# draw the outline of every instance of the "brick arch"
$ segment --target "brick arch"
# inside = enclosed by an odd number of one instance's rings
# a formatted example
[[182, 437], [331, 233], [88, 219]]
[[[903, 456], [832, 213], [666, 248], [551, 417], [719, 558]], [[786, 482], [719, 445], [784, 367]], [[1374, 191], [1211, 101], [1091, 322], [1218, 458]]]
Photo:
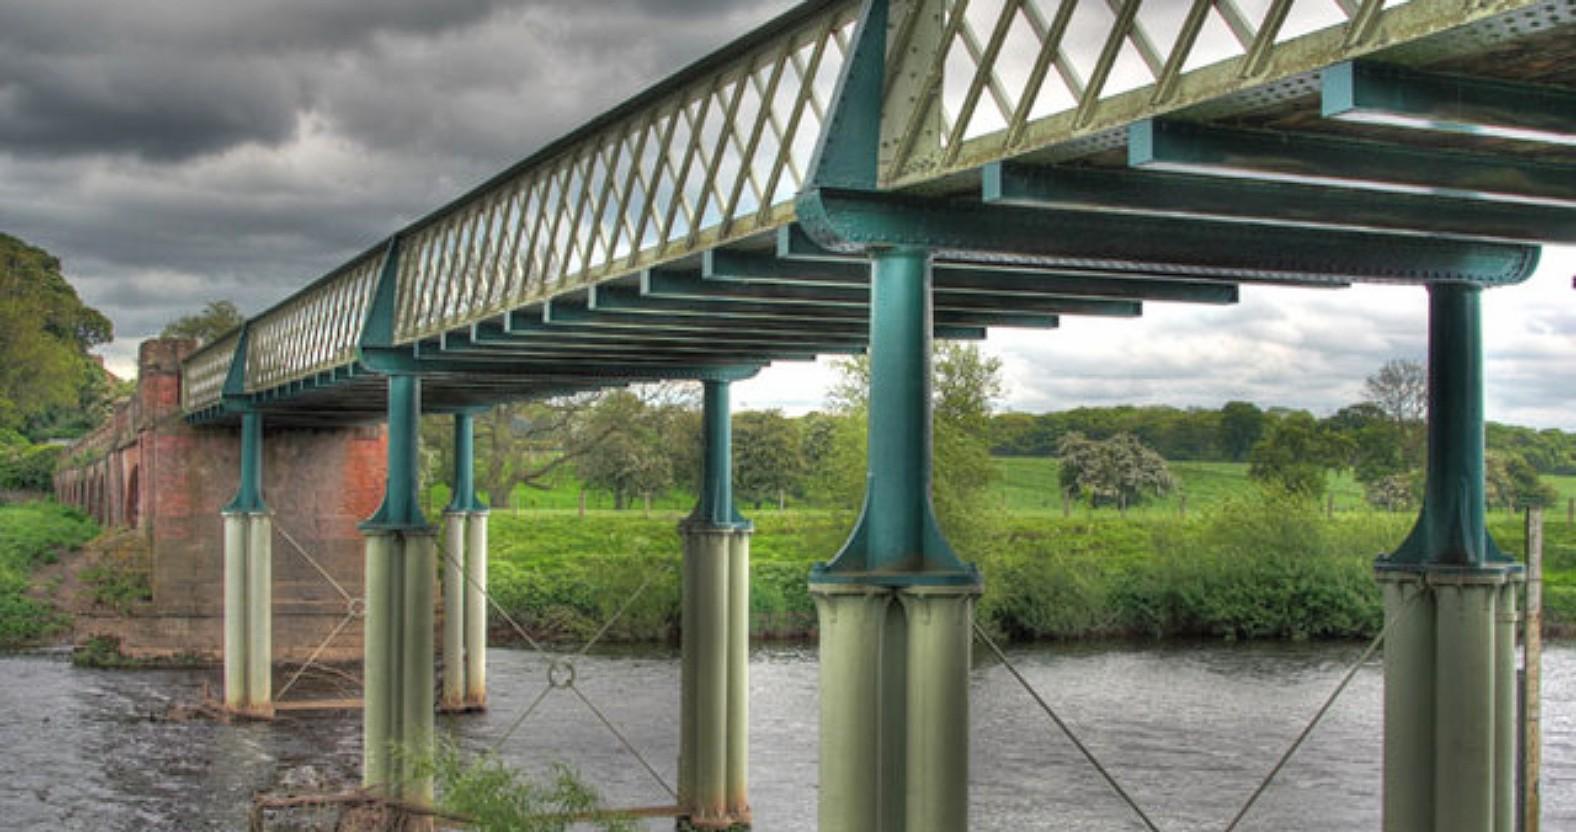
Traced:
[[140, 527], [140, 466], [133, 464], [128, 474], [123, 515], [127, 526], [134, 529]]

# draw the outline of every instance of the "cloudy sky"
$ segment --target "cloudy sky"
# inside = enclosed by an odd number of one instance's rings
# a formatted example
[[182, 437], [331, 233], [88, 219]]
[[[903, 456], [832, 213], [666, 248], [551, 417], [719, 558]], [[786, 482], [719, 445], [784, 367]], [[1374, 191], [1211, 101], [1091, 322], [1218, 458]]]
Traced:
[[[138, 341], [211, 299], [230, 298], [248, 312], [259, 311], [399, 227], [652, 82], [789, 6], [784, 0], [386, 0], [379, 2], [152, 0], [112, 4], [97, 0], [0, 0], [0, 229], [55, 252], [86, 300], [114, 319], [118, 338], [104, 351], [113, 369], [128, 371]], [[1390, 357], [1423, 357], [1426, 301], [1420, 289], [1374, 287], [1335, 291], [1247, 289], [1235, 308], [1148, 305], [1140, 321], [1067, 319], [1059, 332], [993, 332], [985, 347], [1004, 360], [1008, 408], [1036, 411], [1126, 402], [1211, 406], [1236, 398], [1326, 412], [1360, 398], [1363, 378]], [[1489, 418], [1575, 430], [1576, 250], [1548, 249], [1539, 273], [1525, 286], [1491, 292], [1486, 299]], [[739, 392], [743, 406], [804, 410], [818, 405], [831, 373], [823, 364], [773, 366]]]

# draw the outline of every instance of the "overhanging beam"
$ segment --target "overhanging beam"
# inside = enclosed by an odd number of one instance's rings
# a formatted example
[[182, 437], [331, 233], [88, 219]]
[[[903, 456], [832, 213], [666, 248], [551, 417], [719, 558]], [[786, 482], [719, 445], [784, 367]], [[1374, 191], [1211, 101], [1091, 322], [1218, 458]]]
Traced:
[[[700, 332], [708, 336], [732, 337], [739, 334], [739, 325], [728, 321], [679, 316], [664, 318], [590, 310], [584, 303], [568, 299], [554, 299], [544, 303], [511, 311], [504, 316], [504, 330], [512, 335], [553, 334], [563, 330], [588, 336], [596, 332], [612, 338], [629, 338], [633, 329], [638, 337], [661, 334], [690, 339]], [[791, 321], [757, 320], [749, 324], [750, 333], [804, 338], [848, 336], [867, 339], [869, 322], [862, 320], [839, 320]], [[956, 340], [983, 340], [986, 335], [984, 324], [966, 324], [948, 321], [935, 324], [935, 337]]]
[[1576, 145], [1576, 93], [1568, 89], [1463, 76], [1420, 72], [1396, 66], [1366, 62], [1344, 62], [1321, 71], [1321, 109], [1323, 116], [1344, 121], [1569, 146]]
[[[814, 285], [797, 286], [774, 284], [719, 283], [705, 280], [697, 273], [660, 270], [649, 270], [642, 275], [641, 298], [729, 302], [744, 302], [758, 299], [800, 301], [858, 309], [868, 316], [870, 292], [868, 288], [855, 289]], [[1134, 301], [1067, 297], [1051, 292], [1021, 293], [1007, 301], [987, 293], [935, 292], [931, 293], [934, 311], [986, 312], [1009, 307], [1016, 310], [1061, 315], [1085, 315], [1109, 317], [1137, 317], [1142, 307]]]
[[[549, 324], [555, 318], [580, 322], [602, 320], [614, 325], [644, 326], [643, 319], [670, 320], [685, 317], [694, 317], [712, 320], [735, 319], [738, 325], [754, 326], [789, 318], [797, 318], [805, 321], [832, 320], [865, 323], [869, 315], [861, 309], [843, 309], [831, 306], [794, 306], [786, 304], [752, 309], [728, 308], [747, 305], [730, 302], [715, 302], [703, 307], [704, 301], [673, 301], [656, 298], [642, 300], [637, 291], [622, 287], [593, 287], [589, 304], [582, 309], [550, 302], [548, 306]], [[939, 310], [934, 313], [935, 323], [969, 326], [999, 326], [1029, 328], [1055, 328], [1058, 323], [1057, 315], [1027, 311], [1002, 311], [992, 309], [977, 311]]]
[[1129, 125], [1128, 160], [1136, 168], [1223, 177], [1278, 181], [1560, 207], [1576, 207], [1576, 166], [1535, 162], [1522, 157], [1433, 150], [1370, 141], [1268, 131], [1236, 129], [1151, 119]]
[[1537, 264], [1539, 249], [1530, 246], [1336, 230], [1251, 226], [1240, 223], [1144, 216], [1119, 216], [1090, 212], [965, 203], [897, 194], [823, 188], [800, 196], [795, 205], [801, 223], [816, 242], [830, 249], [851, 252], [886, 246], [924, 246], [944, 256], [1178, 275], [1228, 276], [1246, 282], [1324, 281], [1337, 282], [1354, 280], [1401, 283], [1466, 282], [1490, 285], [1517, 283], [1529, 277]]
[[1042, 166], [999, 161], [982, 170], [982, 197], [985, 203], [1130, 214], [1221, 219], [1259, 224], [1368, 230], [1519, 242], [1576, 242], [1576, 206], [1562, 207], [1368, 191], [1284, 182], [1195, 176], [1161, 172]]
[[[933, 264], [933, 287], [939, 294], [978, 293], [990, 295], [1048, 295], [1129, 300], [1149, 300], [1225, 304], [1238, 302], [1237, 286], [1227, 283], [1149, 277], [1141, 275], [1100, 273], [1088, 270], [977, 267], [943, 262]], [[786, 259], [759, 253], [717, 249], [708, 251], [703, 259], [702, 278], [709, 281], [751, 284], [805, 285], [858, 288], [868, 293], [870, 266], [849, 257], [847, 261]]]

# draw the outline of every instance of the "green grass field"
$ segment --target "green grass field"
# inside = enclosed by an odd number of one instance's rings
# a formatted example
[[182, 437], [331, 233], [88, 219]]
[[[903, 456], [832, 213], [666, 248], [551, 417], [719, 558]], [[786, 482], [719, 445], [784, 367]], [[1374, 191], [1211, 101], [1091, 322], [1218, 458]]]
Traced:
[[[1188, 512], [1207, 510], [1229, 499], [1240, 497], [1255, 490], [1246, 463], [1175, 461], [1167, 463], [1179, 487], [1164, 498], [1150, 501], [1132, 510], [1138, 513], [1179, 514], [1185, 501]], [[1058, 512], [1062, 510], [1060, 494], [1058, 460], [1045, 457], [995, 457], [999, 480], [993, 484], [994, 503], [1014, 512]], [[1361, 487], [1347, 472], [1329, 476], [1329, 486], [1337, 512], [1365, 509]], [[1075, 512], [1089, 512], [1087, 506], [1074, 506]]]

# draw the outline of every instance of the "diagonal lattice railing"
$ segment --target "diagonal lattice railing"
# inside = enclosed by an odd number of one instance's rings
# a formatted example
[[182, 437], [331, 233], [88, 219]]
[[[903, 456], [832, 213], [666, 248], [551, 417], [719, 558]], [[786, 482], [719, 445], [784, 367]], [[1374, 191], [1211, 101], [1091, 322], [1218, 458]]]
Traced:
[[[812, 1], [627, 102], [401, 232], [393, 329], [398, 343], [410, 343], [561, 292], [671, 261], [788, 223], [826, 118], [861, 4], [858, 0]], [[1134, 121], [1205, 103], [1247, 108], [1313, 92], [1319, 69], [1378, 49], [1413, 44], [1468, 23], [1523, 9], [1532, 13], [1548, 0], [890, 0], [889, 63], [881, 142], [883, 187], [901, 188], [944, 179], [988, 163], [1037, 150], [1044, 159], [1074, 157], [1121, 142], [1121, 128]], [[248, 393], [307, 378], [353, 359], [381, 247], [343, 266], [253, 322], [245, 375]], [[208, 349], [189, 362], [188, 413], [220, 400], [211, 370], [221, 360]]]
[[1463, 4], [1424, 0], [951, 0], [943, 17], [926, 19], [924, 4], [910, 4], [896, 25], [906, 42], [896, 76], [914, 78], [909, 95], [920, 104], [895, 117], [889, 106], [885, 179], [894, 184], [921, 181], [1084, 135], [1098, 142], [1101, 131], [1140, 118], [1297, 76], [1369, 49], [1383, 15], [1391, 15], [1389, 36], [1427, 33], [1446, 23]]
[[358, 341], [371, 304], [384, 254], [380, 248], [364, 254], [322, 279], [307, 291], [295, 295], [258, 317], [251, 323], [246, 360], [245, 391], [250, 393], [348, 364], [354, 359]]
[[404, 232], [402, 243], [395, 331], [399, 342], [414, 340], [577, 286], [683, 255], [783, 223], [791, 214], [791, 200], [801, 187], [830, 102], [855, 16], [856, 4], [844, 3], [811, 17], [770, 40], [683, 81], [649, 105], [608, 120], [575, 141], [485, 185], [462, 202]]
[[221, 400], [224, 385], [234, 358], [240, 339], [240, 330], [238, 329], [211, 342], [192, 354], [184, 363], [181, 389], [182, 405], [185, 411], [189, 413], [215, 404]]

